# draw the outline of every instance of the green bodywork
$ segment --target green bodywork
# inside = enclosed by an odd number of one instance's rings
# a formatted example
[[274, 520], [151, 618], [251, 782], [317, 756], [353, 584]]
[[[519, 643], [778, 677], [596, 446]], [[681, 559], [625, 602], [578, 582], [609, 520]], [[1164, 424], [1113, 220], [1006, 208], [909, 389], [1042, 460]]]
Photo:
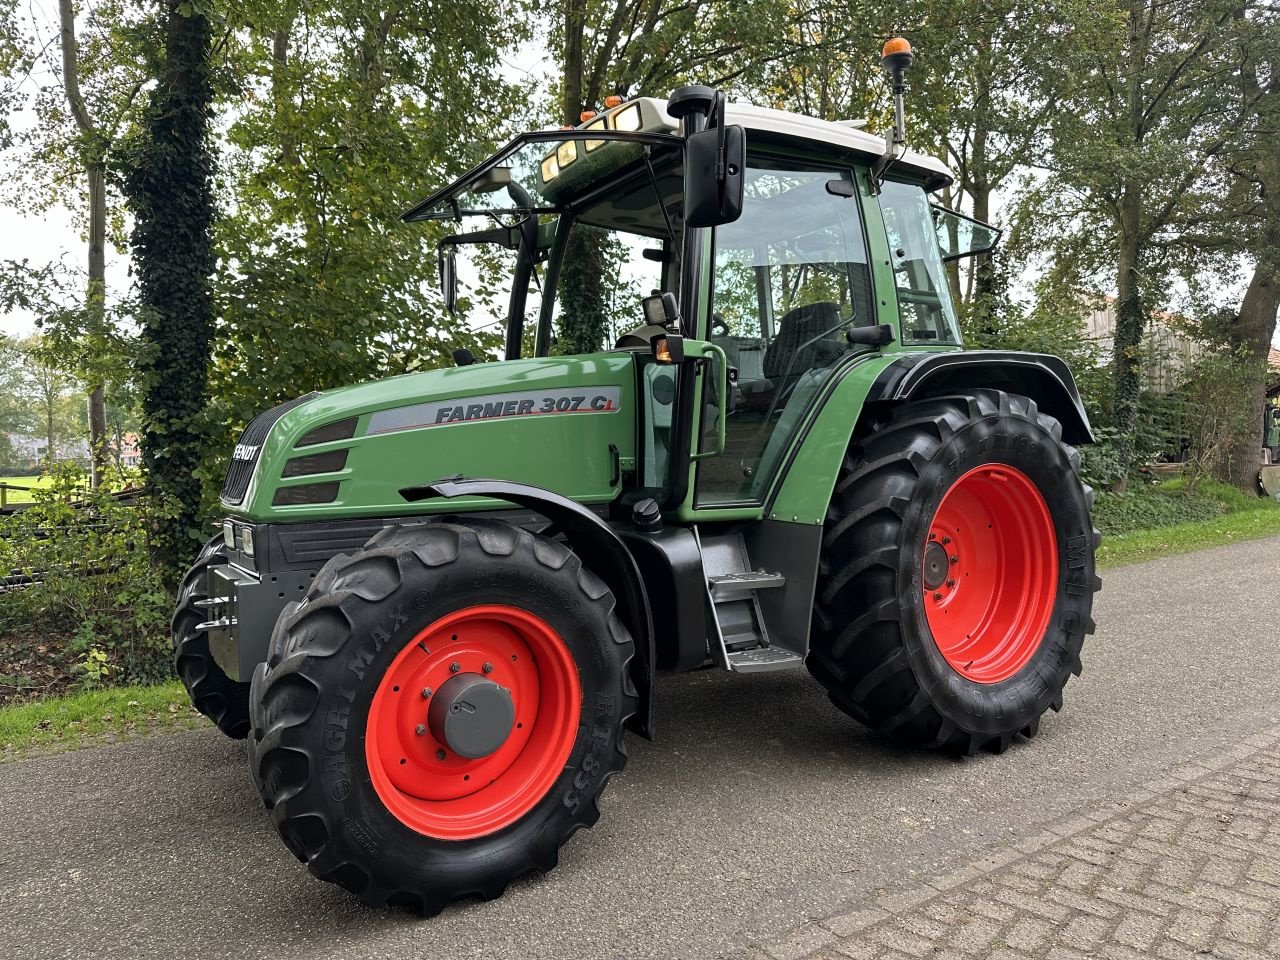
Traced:
[[[635, 360], [631, 354], [618, 352], [588, 356], [537, 358], [429, 371], [328, 391], [284, 413], [267, 438], [242, 504], [224, 506], [231, 515], [256, 521], [289, 522], [361, 517], [394, 516], [506, 506], [492, 501], [406, 502], [397, 491], [453, 475], [508, 479], [541, 486], [583, 503], [609, 502], [620, 491], [620, 469], [634, 461], [636, 441]], [[273, 505], [278, 488], [338, 481], [339, 493], [332, 503]], [[338, 471], [283, 478], [289, 459], [347, 449], [346, 465]], [[358, 418], [354, 437], [296, 448], [297, 441], [312, 430], [354, 416]], [[553, 411], [541, 411], [552, 400]], [[532, 407], [521, 412], [522, 401]]]

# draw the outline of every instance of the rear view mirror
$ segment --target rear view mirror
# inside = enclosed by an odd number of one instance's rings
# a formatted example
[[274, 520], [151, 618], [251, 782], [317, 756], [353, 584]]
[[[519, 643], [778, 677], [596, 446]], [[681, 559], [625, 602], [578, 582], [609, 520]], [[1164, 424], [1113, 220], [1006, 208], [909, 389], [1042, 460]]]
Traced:
[[457, 295], [456, 250], [451, 246], [447, 248], [441, 247], [439, 251], [439, 267], [441, 291], [444, 299], [446, 310], [452, 315], [456, 315]]
[[722, 124], [687, 137], [684, 194], [684, 219], [688, 226], [697, 228], [718, 226], [736, 221], [742, 213], [744, 196], [746, 139], [743, 126], [726, 126]]

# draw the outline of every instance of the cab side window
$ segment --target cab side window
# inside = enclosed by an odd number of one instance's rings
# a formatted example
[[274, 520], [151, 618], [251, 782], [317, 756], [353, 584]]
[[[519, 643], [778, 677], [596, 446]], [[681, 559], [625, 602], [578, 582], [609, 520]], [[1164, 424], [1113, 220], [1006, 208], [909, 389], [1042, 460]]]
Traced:
[[759, 501], [806, 407], [841, 358], [852, 350], [844, 336], [849, 327], [875, 323], [865, 239], [850, 172], [753, 157], [747, 164], [744, 212], [738, 221], [716, 229], [711, 339], [725, 351], [730, 366], [737, 371], [737, 384], [727, 405], [708, 388], [704, 405], [704, 437], [718, 428], [718, 417], [725, 416], [727, 440], [725, 455], [700, 462], [696, 500], [701, 506]]
[[922, 186], [889, 181], [883, 184], [880, 200], [883, 212], [898, 300], [903, 343], [960, 343], [957, 316], [946, 277], [932, 210]]

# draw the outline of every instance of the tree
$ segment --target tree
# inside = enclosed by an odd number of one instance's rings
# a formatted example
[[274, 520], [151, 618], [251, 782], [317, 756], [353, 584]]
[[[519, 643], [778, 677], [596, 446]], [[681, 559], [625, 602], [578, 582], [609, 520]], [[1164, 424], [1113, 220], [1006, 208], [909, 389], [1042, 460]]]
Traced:
[[[730, 84], [779, 53], [790, 41], [779, 42], [788, 8], [781, 0], [686, 2], [667, 0], [564, 0], [550, 8], [552, 45], [562, 70], [554, 111], [564, 125], [578, 125], [586, 111], [598, 109], [607, 95], [630, 96], [640, 94], [663, 97], [681, 83]], [[558, 347], [566, 353], [585, 353], [600, 349], [608, 336], [610, 309], [605, 270], [612, 254], [605, 231], [575, 229], [569, 241], [557, 296], [561, 305]]]
[[78, 386], [76, 380], [57, 364], [41, 335], [32, 335], [19, 342], [20, 359], [19, 378], [22, 401], [27, 408], [26, 419], [33, 431], [38, 431], [45, 441], [46, 458], [50, 461], [58, 460], [60, 449], [69, 441], [83, 437], [81, 412], [83, 407], [69, 396]]
[[[92, 483], [98, 484], [105, 461], [105, 383], [107, 375], [99, 359], [115, 333], [107, 318], [106, 246], [113, 213], [109, 174], [112, 154], [137, 117], [141, 89], [147, 79], [136, 7], [130, 0], [106, 0], [79, 14], [71, 0], [58, 0], [56, 36], [45, 43], [43, 33], [47, 25], [33, 13], [29, 21], [18, 23], [16, 7], [6, 11], [3, 34], [20, 54], [0, 100], [29, 105], [38, 121], [16, 135], [23, 171], [7, 185], [8, 202], [28, 210], [42, 210], [56, 203], [76, 211], [86, 233], [86, 284], [76, 307], [49, 314], [47, 321], [65, 326], [58, 343], [68, 348], [62, 357], [87, 384], [92, 455]], [[25, 95], [24, 86], [39, 70], [53, 77], [53, 83], [41, 84], [33, 95]]]
[[1230, 37], [1229, 25], [1242, 0], [1208, 0], [1193, 5], [1151, 0], [1124, 0], [1113, 6], [1080, 7], [1074, 20], [1061, 22], [1053, 34], [1059, 61], [1041, 74], [1042, 93], [1051, 104], [1040, 161], [1048, 177], [1023, 203], [1023, 222], [1036, 219], [1041, 248], [1075, 261], [1075, 276], [1110, 274], [1116, 293], [1117, 318], [1113, 358], [1113, 425], [1117, 432], [1119, 458], [1126, 472], [1132, 464], [1140, 394], [1143, 333], [1155, 301], [1163, 291], [1172, 265], [1160, 243], [1198, 218], [1197, 189], [1204, 184], [1206, 171], [1233, 138], [1241, 117], [1227, 93], [1233, 74], [1221, 68], [1218, 56]]
[[1242, 257], [1252, 262], [1252, 270], [1238, 311], [1229, 314], [1223, 332], [1227, 343], [1241, 357], [1243, 424], [1227, 456], [1217, 461], [1219, 477], [1251, 493], [1257, 490], [1258, 461], [1266, 399], [1269, 352], [1275, 335], [1280, 301], [1280, 134], [1280, 10], [1270, 5], [1241, 4], [1234, 20], [1234, 41], [1224, 58], [1239, 80], [1235, 92], [1245, 121], [1234, 134], [1219, 160], [1213, 181], [1224, 194], [1220, 222], [1182, 238], [1184, 244], [1198, 251], [1214, 250], [1231, 265]]
[[466, 346], [482, 356], [501, 340], [447, 314], [435, 289], [435, 243], [447, 225], [399, 223], [399, 213], [488, 153], [509, 133], [523, 96], [498, 76], [500, 50], [523, 31], [519, 6], [514, 10], [475, 0], [443, 5], [417, 0], [388, 4], [362, 0], [238, 3], [232, 12], [242, 26], [231, 52], [223, 179], [234, 201], [216, 227], [215, 243], [221, 266], [214, 285], [220, 318], [211, 383], [215, 423], [225, 425], [217, 448], [228, 453], [236, 432], [257, 412], [304, 392], [451, 362], [451, 349]]
[[213, 322], [211, 279], [215, 263], [210, 239], [215, 208], [212, 194], [213, 160], [209, 149], [212, 91], [209, 61], [212, 32], [205, 6], [181, 0], [165, 0], [161, 20], [165, 42], [158, 66], [159, 82], [152, 90], [140, 137], [132, 144], [125, 191], [135, 221], [131, 240], [140, 296], [143, 337], [148, 349], [143, 358], [143, 458], [151, 484], [173, 517], [156, 524], [152, 547], [163, 569], [173, 576], [202, 539], [200, 468], [208, 436], [204, 413]]

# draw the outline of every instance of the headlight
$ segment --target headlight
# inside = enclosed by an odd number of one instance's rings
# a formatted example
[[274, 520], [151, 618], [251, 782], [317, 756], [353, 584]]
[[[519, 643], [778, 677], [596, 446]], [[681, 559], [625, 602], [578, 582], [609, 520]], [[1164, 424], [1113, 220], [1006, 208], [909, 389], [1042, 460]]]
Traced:
[[254, 550], [253, 533], [252, 528], [246, 526], [241, 528], [241, 546], [244, 553], [250, 557], [254, 557]]
[[544, 183], [549, 183], [559, 175], [559, 169], [555, 155], [554, 153], [541, 161], [541, 176]]
[[641, 117], [639, 104], [632, 104], [612, 116], [612, 128], [619, 131], [638, 131], [641, 127]]
[[577, 145], [575, 141], [570, 140], [562, 142], [557, 148], [556, 153], [556, 158], [558, 165], [561, 170], [570, 165], [577, 159]]
[[224, 520], [222, 529], [224, 545], [227, 549], [235, 549], [236, 542], [234, 525], [231, 520]]

